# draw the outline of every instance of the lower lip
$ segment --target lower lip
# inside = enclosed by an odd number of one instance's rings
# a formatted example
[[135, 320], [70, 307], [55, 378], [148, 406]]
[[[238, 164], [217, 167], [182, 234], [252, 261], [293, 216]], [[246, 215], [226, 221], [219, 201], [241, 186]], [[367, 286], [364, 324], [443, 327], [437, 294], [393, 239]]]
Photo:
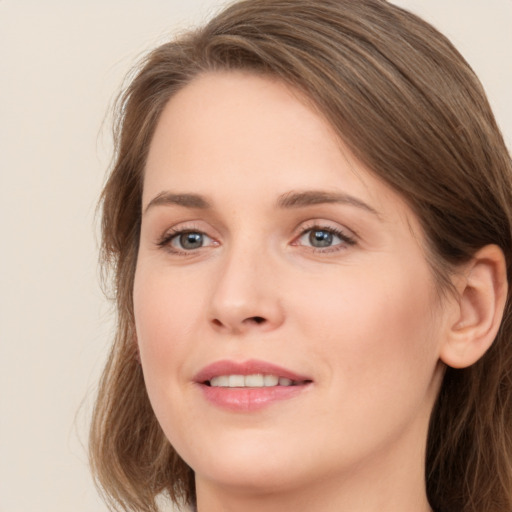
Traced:
[[256, 388], [244, 388], [212, 387], [200, 383], [201, 390], [208, 401], [217, 406], [229, 410], [241, 412], [250, 412], [259, 410], [272, 404], [284, 400], [294, 398], [306, 390], [311, 385], [309, 384], [290, 386], [276, 386]]

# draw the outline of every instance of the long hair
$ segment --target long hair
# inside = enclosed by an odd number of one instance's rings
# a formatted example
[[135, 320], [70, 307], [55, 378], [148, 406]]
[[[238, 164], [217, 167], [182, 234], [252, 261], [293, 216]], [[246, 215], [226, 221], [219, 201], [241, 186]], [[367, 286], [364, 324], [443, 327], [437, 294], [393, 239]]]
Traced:
[[[102, 260], [113, 280], [118, 316], [117, 333], [101, 380], [90, 435], [90, 457], [96, 480], [113, 509], [154, 512], [158, 509], [155, 499], [160, 493], [170, 496], [173, 501], [195, 503], [193, 472], [168, 443], [151, 409], [136, 356], [132, 294], [140, 228], [142, 185], [148, 148], [162, 109], [173, 95], [201, 74], [218, 71], [241, 70], [276, 77], [302, 92], [335, 129], [342, 141], [365, 166], [402, 196], [417, 215], [425, 234], [427, 255], [441, 292], [449, 289], [450, 272], [487, 244], [498, 244], [505, 254], [509, 279], [512, 274], [512, 163], [480, 82], [460, 54], [444, 36], [417, 17], [383, 0], [243, 0], [230, 6], [204, 26], [154, 50], [145, 58], [119, 102], [115, 138], [115, 160], [102, 194]], [[430, 421], [425, 472], [428, 499], [435, 510], [446, 512], [502, 512], [512, 510], [512, 305], [507, 301], [503, 322], [491, 349], [469, 369], [447, 369]]]

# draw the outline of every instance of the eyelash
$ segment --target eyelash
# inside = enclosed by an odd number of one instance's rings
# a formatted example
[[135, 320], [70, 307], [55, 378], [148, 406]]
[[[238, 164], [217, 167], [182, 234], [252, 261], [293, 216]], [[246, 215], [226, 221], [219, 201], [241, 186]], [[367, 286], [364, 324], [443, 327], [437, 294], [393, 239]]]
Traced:
[[156, 244], [159, 248], [164, 249], [173, 254], [184, 256], [190, 256], [197, 251], [193, 249], [185, 250], [186, 249], [181, 250], [177, 248], [172, 246], [172, 241], [182, 235], [187, 234], [199, 234], [213, 240], [212, 238], [207, 235], [201, 229], [196, 229], [192, 226], [180, 229], [172, 228], [168, 231], [164, 233], [160, 240]]
[[323, 226], [319, 224], [313, 224], [304, 227], [291, 245], [300, 245], [295, 242], [299, 240], [307, 234], [315, 231], [318, 232], [325, 232], [338, 237], [341, 241], [341, 243], [322, 248], [323, 247], [303, 246], [315, 253], [330, 253], [342, 250], [348, 246], [353, 246], [357, 244], [356, 238], [349, 235], [341, 229], [330, 226]]
[[[357, 244], [356, 238], [348, 235], [340, 229], [329, 226], [324, 226], [317, 224], [313, 224], [302, 229], [298, 236], [295, 237], [292, 245], [296, 246], [301, 245], [316, 253], [324, 253], [337, 252], [347, 246], [353, 246]], [[172, 228], [163, 235], [156, 245], [160, 248], [164, 249], [174, 254], [184, 256], [191, 256], [198, 251], [208, 246], [203, 246], [196, 249], [182, 250], [172, 246], [172, 241], [184, 234], [199, 234], [213, 240], [212, 238], [202, 231], [193, 227], [187, 227], [182, 229]], [[328, 233], [337, 237], [341, 240], [341, 243], [325, 247], [305, 246], [296, 242], [306, 235], [314, 231]], [[212, 245], [218, 245], [217, 241]]]

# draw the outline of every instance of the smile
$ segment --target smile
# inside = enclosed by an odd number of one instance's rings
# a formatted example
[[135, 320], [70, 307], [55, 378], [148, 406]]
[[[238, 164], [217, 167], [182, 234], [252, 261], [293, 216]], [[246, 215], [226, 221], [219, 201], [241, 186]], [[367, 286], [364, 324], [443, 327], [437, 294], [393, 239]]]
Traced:
[[202, 369], [194, 378], [207, 402], [221, 409], [244, 413], [256, 411], [278, 402], [296, 397], [310, 389], [313, 383], [312, 379], [268, 362], [253, 360], [242, 362], [227, 361], [225, 360], [216, 362]]
[[246, 388], [256, 388], [280, 386], [294, 386], [304, 384], [304, 381], [295, 381], [286, 377], [280, 377], [276, 375], [251, 374], [249, 375], [225, 375], [214, 377], [208, 381], [209, 385], [213, 387]]

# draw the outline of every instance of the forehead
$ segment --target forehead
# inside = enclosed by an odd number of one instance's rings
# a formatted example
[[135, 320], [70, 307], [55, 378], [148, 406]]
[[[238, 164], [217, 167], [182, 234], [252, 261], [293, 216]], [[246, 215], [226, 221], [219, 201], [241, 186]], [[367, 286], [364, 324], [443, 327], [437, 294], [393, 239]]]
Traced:
[[238, 72], [209, 73], [198, 77], [169, 100], [161, 115], [151, 144], [146, 167], [143, 202], [146, 206], [151, 199], [166, 189], [178, 193], [192, 192], [218, 198], [224, 202], [243, 201], [246, 206], [253, 201], [269, 200], [294, 190], [327, 190], [354, 195], [373, 205], [376, 210], [385, 212], [389, 208], [407, 216], [412, 215], [399, 195], [368, 171], [344, 146], [336, 131], [302, 94], [275, 78]]
[[[188, 163], [199, 166], [206, 165], [211, 168], [221, 159], [223, 168], [228, 164], [238, 175], [250, 166], [260, 165], [261, 169], [268, 166], [269, 158], [285, 153], [288, 160], [292, 157], [299, 161], [307, 156], [313, 144], [317, 149], [316, 159], [322, 156], [324, 160], [335, 152], [339, 158], [340, 141], [329, 124], [317, 114], [298, 91], [271, 77], [257, 75], [245, 72], [208, 73], [198, 77], [172, 97], [162, 112], [150, 147], [147, 168], [187, 159]], [[277, 165], [283, 159], [276, 159], [275, 170], [277, 175]]]

